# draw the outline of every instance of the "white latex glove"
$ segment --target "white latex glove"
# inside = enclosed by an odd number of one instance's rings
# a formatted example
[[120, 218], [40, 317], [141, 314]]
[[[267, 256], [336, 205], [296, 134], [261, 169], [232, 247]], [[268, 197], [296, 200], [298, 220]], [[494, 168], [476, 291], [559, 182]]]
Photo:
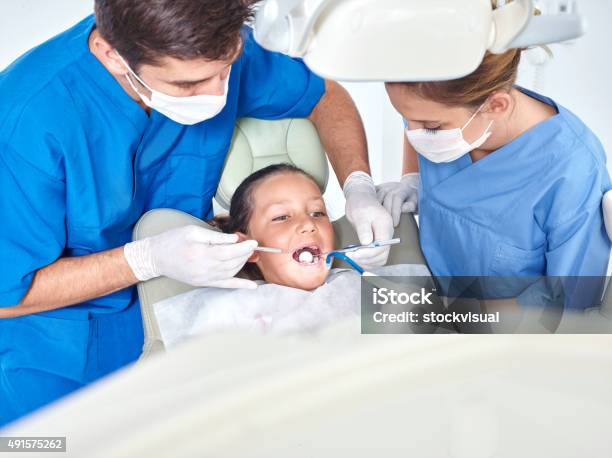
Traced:
[[165, 232], [161, 234], [125, 245], [124, 252], [127, 261], [138, 280], [144, 281], [161, 276], [165, 276], [197, 287], [242, 288], [254, 289], [258, 286], [255, 282], [245, 279], [235, 278], [257, 246], [257, 241], [251, 240], [238, 243], [238, 234], [226, 234], [197, 226], [190, 225]]
[[376, 186], [378, 199], [391, 215], [393, 219], [393, 224], [396, 228], [400, 222], [401, 214], [405, 212], [417, 213], [418, 209], [418, 190], [420, 183], [420, 173], [410, 173], [403, 176], [399, 182], [389, 182]]
[[[378, 200], [375, 187], [372, 179], [367, 173], [359, 171], [350, 174], [344, 185], [344, 193], [346, 197], [346, 216], [355, 229], [361, 244], [369, 244], [376, 240], [380, 241], [392, 239], [394, 232], [393, 221], [391, 216]], [[366, 249], [346, 254], [361, 266], [367, 268], [382, 266], [386, 264], [388, 258], [390, 246]]]

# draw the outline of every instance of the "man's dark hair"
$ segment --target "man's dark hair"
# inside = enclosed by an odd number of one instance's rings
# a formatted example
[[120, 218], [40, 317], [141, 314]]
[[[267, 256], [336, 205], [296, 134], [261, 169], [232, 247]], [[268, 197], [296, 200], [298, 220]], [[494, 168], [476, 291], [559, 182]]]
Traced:
[[244, 23], [252, 19], [254, 0], [95, 0], [95, 11], [97, 28], [102, 37], [108, 41], [134, 69], [142, 65], [157, 65], [162, 57], [172, 57], [185, 60], [200, 58], [211, 60], [227, 60], [233, 58], [241, 48], [240, 30]]

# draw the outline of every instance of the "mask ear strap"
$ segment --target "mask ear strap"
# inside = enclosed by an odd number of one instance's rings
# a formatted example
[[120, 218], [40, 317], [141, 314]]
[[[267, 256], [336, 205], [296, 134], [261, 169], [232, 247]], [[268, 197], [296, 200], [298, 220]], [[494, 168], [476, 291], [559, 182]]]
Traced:
[[[128, 72], [132, 74], [140, 84], [152, 93], [155, 91], [147, 85], [131, 68], [125, 60], [119, 53], [115, 51], [117, 55], [128, 71]], [[130, 84], [133, 89], [138, 93], [140, 92], [136, 90], [135, 86], [126, 73], [126, 78]]]
[[142, 102], [150, 102], [150, 100], [139, 92], [135, 85], [129, 76], [129, 74], [126, 74], [124, 75], [130, 86], [139, 97], [144, 101]]
[[471, 117], [461, 129], [462, 131], [470, 124], [483, 108], [486, 105], [487, 101], [485, 101], [474, 113]]

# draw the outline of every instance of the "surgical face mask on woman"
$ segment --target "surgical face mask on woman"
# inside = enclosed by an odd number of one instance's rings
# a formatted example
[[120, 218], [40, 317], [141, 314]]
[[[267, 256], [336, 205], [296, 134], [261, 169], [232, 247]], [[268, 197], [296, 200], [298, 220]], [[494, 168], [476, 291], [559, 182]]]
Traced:
[[[219, 114], [226, 105], [228, 89], [231, 71], [231, 66], [225, 81], [225, 85], [224, 94], [220, 96], [208, 95], [207, 94], [187, 97], [178, 97], [170, 96], [155, 90], [150, 87], [134, 72], [123, 58], [119, 57], [130, 73], [125, 75], [130, 86], [147, 106], [174, 121], [180, 124], [187, 125], [193, 125], [213, 118]], [[131, 75], [144, 87], [152, 93], [150, 98], [139, 92], [129, 75]]]
[[483, 145], [492, 134], [490, 129], [494, 121], [491, 121], [481, 136], [472, 143], [468, 143], [463, 136], [463, 132], [483, 108], [484, 103], [472, 116], [465, 125], [461, 128], [442, 130], [420, 129], [411, 130], [406, 129], [406, 135], [408, 140], [417, 152], [422, 155], [430, 161], [436, 163], [446, 163], [454, 161]]

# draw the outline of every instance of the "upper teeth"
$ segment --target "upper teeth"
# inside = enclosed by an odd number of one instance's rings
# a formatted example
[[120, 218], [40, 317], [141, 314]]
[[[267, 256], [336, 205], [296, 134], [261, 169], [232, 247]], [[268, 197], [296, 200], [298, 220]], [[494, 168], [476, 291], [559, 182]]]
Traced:
[[309, 251], [302, 251], [299, 255], [299, 262], [308, 263], [312, 263], [314, 259], [314, 255]]

